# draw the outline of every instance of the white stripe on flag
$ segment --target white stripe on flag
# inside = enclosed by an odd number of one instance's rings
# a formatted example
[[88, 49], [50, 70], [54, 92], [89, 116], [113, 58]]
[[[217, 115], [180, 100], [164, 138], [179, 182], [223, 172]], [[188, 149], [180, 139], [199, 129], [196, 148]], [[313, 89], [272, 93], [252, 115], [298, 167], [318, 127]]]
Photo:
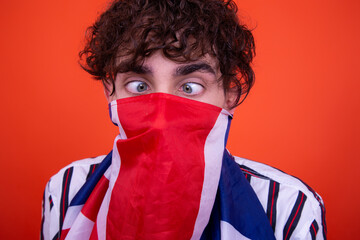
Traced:
[[127, 137], [124, 130], [121, 125], [120, 121], [118, 117], [117, 104], [115, 99], [111, 104], [110, 102], [111, 110], [111, 119], [113, 123], [117, 124], [118, 128], [119, 126], [120, 138], [123, 139], [127, 139]]
[[100, 240], [104, 240], [106, 239], [106, 235], [107, 215], [108, 215], [110, 199], [112, 191], [118, 176], [121, 164], [121, 162], [117, 147], [117, 141], [122, 138], [119, 134], [115, 139], [113, 148], [112, 157], [112, 163], [104, 174], [104, 175], [109, 181], [109, 186], [101, 205], [98, 213], [96, 223], [97, 227], [98, 239]]
[[[228, 125], [228, 114], [220, 113], [217, 120], [212, 129], [207, 137], [205, 144], [204, 150], [205, 166], [203, 189], [202, 190], [199, 210], [195, 224], [193, 234], [191, 240], [200, 239], [201, 235], [209, 221], [212, 209], [215, 201], [220, 175], [224, 150], [224, 141], [226, 133], [227, 127], [223, 127]], [[219, 144], [219, 139], [221, 140]]]
[[62, 229], [67, 229], [71, 228], [76, 219], [80, 213], [81, 210], [84, 205], [82, 204], [83, 205], [70, 206], [68, 207], [65, 218], [63, 224]]
[[81, 213], [77, 216], [77, 218], [67, 235], [65, 239], [68, 240], [88, 239], [90, 237], [94, 224], [95, 223], [86, 217]]
[[112, 162], [110, 166], [109, 165], [109, 169], [111, 169], [109, 177], [109, 188], [112, 191], [116, 181], [119, 174], [121, 164], [121, 160], [119, 154], [117, 146], [117, 141], [121, 139], [121, 136], [119, 135], [115, 138], [114, 142], [112, 156]]
[[[106, 222], [109, 206], [111, 191], [110, 186], [107, 190], [107, 191], [102, 202], [97, 216], [96, 223], [97, 230], [98, 236], [98, 240], [105, 240], [106, 238]], [[109, 179], [111, 172], [111, 164], [110, 166], [104, 174], [104, 176], [108, 179]]]
[[250, 239], [244, 236], [239, 232], [229, 223], [225, 221], [220, 221], [221, 237], [222, 240], [250, 240]]

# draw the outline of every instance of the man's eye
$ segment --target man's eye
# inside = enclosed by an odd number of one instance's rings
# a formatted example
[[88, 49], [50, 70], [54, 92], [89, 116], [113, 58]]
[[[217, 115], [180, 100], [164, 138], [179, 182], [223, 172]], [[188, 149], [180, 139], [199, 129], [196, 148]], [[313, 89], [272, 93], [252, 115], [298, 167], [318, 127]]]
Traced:
[[185, 84], [181, 86], [181, 90], [186, 94], [190, 95], [194, 95], [198, 94], [202, 92], [204, 88], [201, 84], [191, 82], [189, 83], [185, 83]]
[[125, 86], [128, 91], [132, 93], [140, 93], [144, 92], [148, 90], [148, 86], [145, 82], [141, 81], [132, 81], [128, 83]]

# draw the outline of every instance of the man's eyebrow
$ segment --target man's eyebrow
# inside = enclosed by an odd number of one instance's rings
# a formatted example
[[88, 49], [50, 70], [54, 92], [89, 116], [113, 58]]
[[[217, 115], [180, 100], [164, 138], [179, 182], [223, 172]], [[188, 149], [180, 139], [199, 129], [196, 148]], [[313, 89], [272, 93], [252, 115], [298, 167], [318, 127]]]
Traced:
[[215, 70], [209, 64], [202, 62], [198, 63], [195, 63], [183, 65], [178, 67], [176, 70], [175, 74], [176, 76], [187, 75], [197, 71], [204, 71], [215, 75]]
[[128, 67], [130, 68], [126, 71], [128, 72], [132, 72], [138, 74], [152, 74], [152, 70], [148, 67], [143, 65], [134, 65], [136, 66]]

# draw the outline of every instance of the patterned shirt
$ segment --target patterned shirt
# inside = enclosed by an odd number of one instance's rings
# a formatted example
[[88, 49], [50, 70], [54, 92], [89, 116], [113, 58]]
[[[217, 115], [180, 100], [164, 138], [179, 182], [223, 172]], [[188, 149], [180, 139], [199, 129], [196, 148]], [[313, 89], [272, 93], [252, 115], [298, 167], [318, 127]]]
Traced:
[[[326, 234], [325, 209], [321, 197], [307, 185], [300, 180], [281, 171], [264, 164], [238, 157], [234, 157], [236, 162], [255, 192], [267, 216], [274, 231], [276, 239], [326, 239]], [[88, 179], [105, 156], [100, 156], [95, 158], [90, 158], [74, 162], [62, 169], [49, 180], [44, 193], [42, 207], [41, 239], [60, 239], [60, 234], [65, 215], [70, 202], [85, 182]]]

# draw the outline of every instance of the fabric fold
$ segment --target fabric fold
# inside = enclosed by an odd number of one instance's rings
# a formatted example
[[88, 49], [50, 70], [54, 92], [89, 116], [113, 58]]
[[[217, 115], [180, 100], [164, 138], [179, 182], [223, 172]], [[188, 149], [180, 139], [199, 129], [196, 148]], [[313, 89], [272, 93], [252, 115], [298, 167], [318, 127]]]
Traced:
[[72, 200], [65, 217], [61, 239], [208, 239], [274, 239], [271, 227], [259, 201], [237, 165], [233, 160], [225, 148], [226, 141], [232, 116], [227, 111], [212, 105], [161, 93], [157, 93], [113, 101], [109, 106], [111, 119], [119, 128], [119, 133], [114, 142], [114, 147]]

